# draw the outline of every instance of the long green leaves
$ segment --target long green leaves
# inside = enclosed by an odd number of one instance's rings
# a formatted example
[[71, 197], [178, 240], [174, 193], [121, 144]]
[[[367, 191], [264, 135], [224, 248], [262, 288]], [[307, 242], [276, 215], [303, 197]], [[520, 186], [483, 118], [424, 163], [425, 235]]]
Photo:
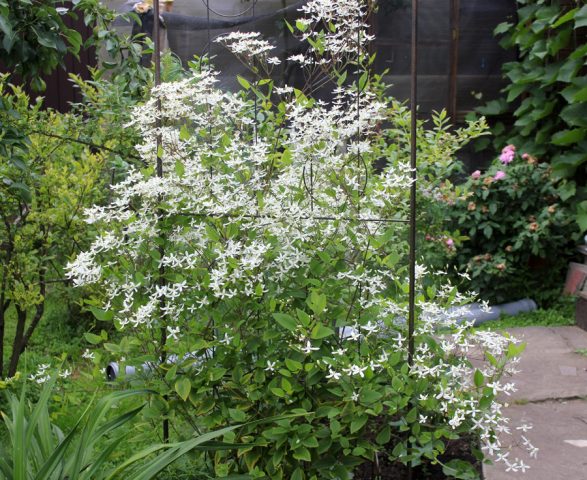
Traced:
[[[113, 470], [109, 463], [112, 454], [125, 438], [124, 433], [108, 440], [109, 436], [131, 421], [142, 410], [143, 404], [110, 419], [106, 419], [113, 406], [121, 401], [132, 397], [149, 395], [155, 393], [148, 390], [129, 390], [110, 393], [96, 402], [91, 401], [72, 429], [65, 435], [49, 421], [48, 402], [55, 383], [54, 378], [46, 383], [36, 404], [31, 409], [26, 400], [26, 389], [24, 385], [19, 398], [9, 394], [11, 417], [2, 414], [11, 439], [11, 449], [5, 458], [0, 458], [0, 480], [90, 480], [102, 479], [107, 480], [149, 480], [154, 478], [179, 458], [191, 451], [213, 451], [249, 448], [255, 445], [250, 443], [235, 444], [215, 440], [226, 434], [247, 425], [272, 422], [298, 416], [298, 414], [266, 418], [242, 425], [234, 425], [193, 437], [185, 441], [169, 444], [155, 444], [144, 449], [129, 458]], [[106, 440], [106, 446], [101, 445], [101, 451], [97, 453], [97, 443]], [[233, 477], [246, 479], [248, 476]]]

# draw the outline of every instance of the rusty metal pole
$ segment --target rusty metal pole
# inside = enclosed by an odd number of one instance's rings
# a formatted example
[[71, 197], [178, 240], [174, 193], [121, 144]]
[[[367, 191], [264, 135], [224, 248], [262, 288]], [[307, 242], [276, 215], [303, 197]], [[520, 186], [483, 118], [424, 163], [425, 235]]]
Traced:
[[[153, 7], [154, 18], [153, 29], [153, 36], [154, 50], [153, 54], [154, 70], [154, 83], [157, 88], [161, 83], [161, 49], [160, 26], [160, 9], [159, 0], [153, 0]], [[155, 126], [157, 130], [156, 143], [156, 175], [163, 178], [162, 140], [160, 132], [161, 124], [161, 119], [159, 114], [155, 121]], [[167, 339], [166, 327], [162, 324], [160, 331], [160, 360], [162, 364], [166, 361], [165, 346]], [[169, 440], [169, 419], [163, 419], [162, 430], [163, 440], [166, 444]], [[159, 268], [158, 282], [161, 287], [165, 282], [164, 276], [166, 272], [162, 264]], [[163, 258], [164, 250], [163, 245], [159, 245], [159, 255]], [[157, 101], [157, 110], [161, 113], [161, 102], [159, 98]], [[164, 302], [162, 298], [160, 308], [163, 312]]]
[[411, 127], [410, 145], [411, 153], [410, 160], [411, 176], [412, 182], [410, 192], [410, 209], [409, 242], [410, 251], [409, 256], [409, 304], [408, 327], [408, 361], [411, 367], [413, 361], [414, 349], [415, 305], [415, 285], [416, 247], [416, 215], [417, 211], [416, 186], [417, 174], [416, 176], [417, 158], [417, 48], [418, 34], [417, 30], [418, 24], [418, 0], [412, 0], [411, 63], [411, 94], [410, 98], [411, 120]]
[[[412, 184], [410, 190], [409, 257], [409, 303], [408, 326], [408, 365], [413, 366], [414, 348], [415, 312], [415, 302], [416, 274], [415, 270], [416, 264], [416, 235], [417, 191], [416, 187], [417, 175], [416, 171], [417, 163], [417, 68], [418, 18], [418, 0], [412, 0], [411, 35], [411, 81], [410, 107], [411, 111], [410, 140], [410, 163]], [[411, 460], [408, 464], [408, 479], [413, 480], [413, 471]], [[410, 453], [413, 448], [409, 448]]]
[[460, 0], [451, 0], [450, 5], [450, 50], [449, 87], [448, 112], [453, 124], [457, 122], [457, 92], [458, 70], [459, 51], [460, 29]]

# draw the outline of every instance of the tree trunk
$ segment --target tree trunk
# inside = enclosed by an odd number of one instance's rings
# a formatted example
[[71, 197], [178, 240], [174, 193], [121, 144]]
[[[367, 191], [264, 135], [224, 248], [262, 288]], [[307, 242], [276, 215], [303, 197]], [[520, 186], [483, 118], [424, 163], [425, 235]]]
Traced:
[[[20, 357], [27, 347], [31, 337], [39, 323], [44, 313], [46, 291], [45, 274], [44, 267], [41, 267], [39, 274], [41, 302], [36, 306], [35, 313], [25, 334], [26, 319], [27, 317], [27, 312], [17, 309], [17, 330], [15, 334], [13, 345], [13, 349], [9, 367], [8, 376], [10, 377], [16, 374], [18, 364]], [[21, 324], [21, 312], [23, 315], [23, 319]]]
[[4, 373], [4, 363], [3, 359], [4, 355], [4, 346], [5, 324], [5, 315], [4, 302], [0, 301], [0, 378], [4, 378], [3, 371]]
[[21, 350], [21, 344], [24, 334], [26, 323], [27, 311], [22, 309], [18, 306], [16, 306], [17, 318], [17, 322], [16, 329], [13, 341], [12, 350], [9, 366], [8, 373], [8, 377], [13, 377], [16, 373]]

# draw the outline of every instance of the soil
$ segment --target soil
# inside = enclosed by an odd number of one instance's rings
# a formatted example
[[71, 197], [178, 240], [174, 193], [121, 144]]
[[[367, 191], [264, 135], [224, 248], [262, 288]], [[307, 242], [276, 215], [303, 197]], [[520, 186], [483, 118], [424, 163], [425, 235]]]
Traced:
[[[391, 462], [383, 455], [379, 455], [378, 466], [373, 462], [368, 462], [361, 465], [354, 473], [353, 480], [409, 480], [408, 467], [398, 462]], [[479, 478], [482, 478], [482, 466], [480, 461], [473, 455], [472, 451], [475, 445], [475, 438], [462, 438], [447, 443], [446, 452], [439, 458], [444, 463], [448, 462], [454, 459], [460, 459], [468, 462], [476, 468], [479, 474]], [[447, 480], [455, 477], [448, 477], [442, 473], [442, 465], [423, 464], [413, 468], [411, 480]]]

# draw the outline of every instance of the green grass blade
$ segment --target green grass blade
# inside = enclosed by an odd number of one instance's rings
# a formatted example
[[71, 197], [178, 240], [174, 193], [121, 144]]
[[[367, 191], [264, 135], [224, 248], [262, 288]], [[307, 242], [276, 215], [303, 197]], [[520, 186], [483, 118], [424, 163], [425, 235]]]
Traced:
[[[25, 441], [25, 445], [29, 445], [33, 436], [37, 430], [37, 425], [42, 416], [43, 417], [48, 418], [48, 402], [55, 383], [55, 379], [51, 379], [50, 381], [46, 382], [39, 398], [29, 417]], [[51, 444], [51, 437], [47, 438], [40, 438], [42, 445], [47, 446]]]
[[110, 442], [109, 444], [95, 461], [93, 461], [91, 465], [88, 469], [83, 472], [82, 478], [85, 480], [96, 480], [98, 477], [98, 473], [104, 466], [110, 457], [110, 456], [118, 446], [126, 437], [126, 435], [121, 435], [120, 437]]
[[65, 455], [69, 446], [74, 438], [77, 430], [81, 421], [81, 417], [73, 428], [53, 452], [34, 478], [34, 480], [49, 480], [56, 467], [65, 459]]
[[79, 480], [81, 472], [88, 456], [92, 454], [94, 444], [99, 438], [99, 429], [98, 425], [111, 409], [112, 405], [124, 399], [139, 395], [156, 393], [150, 390], [143, 389], [139, 390], [127, 390], [111, 393], [99, 400], [89, 416], [87, 421], [82, 431], [75, 453], [72, 457], [68, 470], [69, 476], [69, 480]]
[[240, 425], [223, 428], [214, 432], [210, 432], [199, 437], [182, 442], [172, 449], [168, 451], [139, 468], [139, 470], [125, 477], [126, 480], [151, 480], [158, 474], [165, 469], [179, 458], [198, 446], [217, 437], [241, 427]]
[[25, 443], [26, 439], [26, 402], [25, 398], [26, 386], [26, 381], [22, 388], [20, 399], [15, 412], [13, 408], [14, 417], [13, 420], [14, 424], [13, 439], [13, 470], [14, 480], [26, 480], [26, 474], [27, 468], [26, 461], [26, 447]]

